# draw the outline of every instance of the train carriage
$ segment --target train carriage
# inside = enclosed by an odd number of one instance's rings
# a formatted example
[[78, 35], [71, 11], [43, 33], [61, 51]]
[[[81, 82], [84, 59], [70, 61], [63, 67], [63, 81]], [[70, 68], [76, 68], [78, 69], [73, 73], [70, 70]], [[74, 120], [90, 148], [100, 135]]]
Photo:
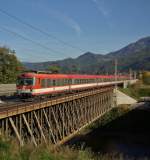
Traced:
[[[24, 73], [19, 76], [17, 82], [17, 91], [18, 95], [24, 97], [28, 97], [40, 95], [45, 95], [63, 92], [68, 91], [86, 89], [84, 88], [96, 87], [99, 83], [106, 82], [114, 81], [115, 79], [116, 78], [112, 75], [82, 75], [62, 74], [51, 74], [31, 73]], [[128, 78], [125, 76], [117, 76], [118, 80], [124, 79]]]

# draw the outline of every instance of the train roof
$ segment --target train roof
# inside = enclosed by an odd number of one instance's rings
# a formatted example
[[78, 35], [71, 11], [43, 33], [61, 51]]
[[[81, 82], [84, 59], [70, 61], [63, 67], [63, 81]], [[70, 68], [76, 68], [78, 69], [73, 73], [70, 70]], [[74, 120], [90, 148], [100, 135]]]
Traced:
[[[113, 78], [116, 76], [112, 75], [88, 75], [82, 74], [84, 75], [80, 74], [43, 74], [39, 73], [41, 74], [33, 73], [24, 73], [19, 76], [20, 77], [26, 77], [30, 78], [33, 77], [40, 78], [44, 78], [59, 79], [63, 79], [61, 78], [68, 79], [86, 79], [101, 78]], [[123, 78], [128, 76], [117, 76], [117, 77]]]

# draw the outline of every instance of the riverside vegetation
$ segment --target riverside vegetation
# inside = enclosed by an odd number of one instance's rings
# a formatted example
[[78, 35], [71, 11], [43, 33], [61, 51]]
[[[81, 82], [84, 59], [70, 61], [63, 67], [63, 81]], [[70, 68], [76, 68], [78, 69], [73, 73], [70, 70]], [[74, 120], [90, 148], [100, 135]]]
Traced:
[[138, 82], [132, 85], [130, 85], [126, 88], [119, 88], [119, 90], [132, 97], [136, 99], [137, 100], [139, 100], [141, 96], [142, 97], [150, 97], [150, 87], [149, 83], [144, 83], [144, 80], [139, 80]]
[[16, 81], [17, 76], [21, 71], [23, 68], [22, 64], [21, 63], [17, 58], [15, 54], [15, 51], [5, 47], [0, 47], [0, 84], [3, 83], [7, 84], [10, 83], [15, 83]]

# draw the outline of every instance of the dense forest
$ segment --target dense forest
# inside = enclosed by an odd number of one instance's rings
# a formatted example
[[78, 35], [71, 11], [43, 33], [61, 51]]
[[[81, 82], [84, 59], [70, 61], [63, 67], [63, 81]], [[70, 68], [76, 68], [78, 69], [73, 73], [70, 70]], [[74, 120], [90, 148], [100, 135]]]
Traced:
[[21, 72], [22, 68], [22, 64], [21, 63], [17, 58], [15, 52], [15, 51], [5, 47], [0, 47], [0, 84], [5, 83], [14, 83], [16, 81], [17, 75]]

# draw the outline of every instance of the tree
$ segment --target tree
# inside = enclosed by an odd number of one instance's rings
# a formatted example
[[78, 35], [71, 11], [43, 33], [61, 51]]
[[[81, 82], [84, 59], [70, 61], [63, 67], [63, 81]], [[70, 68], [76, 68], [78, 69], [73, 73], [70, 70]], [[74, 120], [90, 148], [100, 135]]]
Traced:
[[79, 73], [80, 70], [78, 66], [76, 65], [72, 65], [71, 68], [71, 72], [74, 73]]
[[60, 73], [61, 67], [57, 65], [53, 65], [49, 66], [47, 70], [51, 72], [52, 73]]
[[18, 75], [21, 71], [22, 69], [22, 65], [17, 58], [15, 54], [15, 53], [14, 49], [13, 51], [8, 48], [4, 47], [0, 47], [0, 83], [15, 83], [16, 81], [16, 79]]
[[148, 71], [144, 71], [143, 74], [143, 82], [146, 84], [150, 84], [150, 72]]

